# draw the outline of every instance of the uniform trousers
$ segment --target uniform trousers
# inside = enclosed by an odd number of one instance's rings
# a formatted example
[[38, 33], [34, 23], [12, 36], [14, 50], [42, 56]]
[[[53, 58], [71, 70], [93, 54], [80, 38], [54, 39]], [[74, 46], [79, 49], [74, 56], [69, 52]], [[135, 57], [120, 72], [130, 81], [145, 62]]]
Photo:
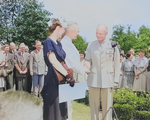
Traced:
[[68, 114], [68, 119], [66, 120], [72, 120], [72, 111], [73, 113], [72, 101], [67, 101]]
[[[112, 88], [100, 88], [90, 87], [89, 85], [89, 101], [91, 112], [91, 120], [99, 120], [99, 116], [100, 104], [100, 100], [102, 104], [102, 119], [105, 115], [105, 119], [103, 120], [112, 120], [112, 109], [109, 108], [112, 107], [113, 103], [113, 92]], [[109, 111], [107, 114], [108, 109]]]

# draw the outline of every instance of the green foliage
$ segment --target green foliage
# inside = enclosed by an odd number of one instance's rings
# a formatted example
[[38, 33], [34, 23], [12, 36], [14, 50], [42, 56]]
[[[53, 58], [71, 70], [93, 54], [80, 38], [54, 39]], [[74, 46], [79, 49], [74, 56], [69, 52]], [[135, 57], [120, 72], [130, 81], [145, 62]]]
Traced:
[[[137, 92], [137, 93], [131, 90], [122, 88], [123, 89], [114, 90], [114, 107], [116, 111], [118, 116], [120, 116], [125, 120], [131, 119], [138, 120], [149, 120], [147, 119], [142, 119], [140, 118], [145, 118], [150, 114], [149, 112], [145, 112], [148, 114], [146, 115], [142, 114], [144, 113], [143, 111], [150, 111], [150, 95], [144, 92]], [[133, 107], [134, 110], [133, 111], [130, 107], [130, 114], [125, 114], [129, 112], [127, 111], [125, 112], [124, 110], [128, 109], [129, 105]], [[121, 120], [120, 118], [119, 120]]]
[[16, 32], [14, 22], [18, 14], [21, 9], [22, 7], [23, 9], [24, 2], [20, 1], [15, 2], [11, 1], [13, 2], [6, 1], [8, 2], [4, 2], [0, 4], [0, 14], [1, 12], [0, 17], [0, 40], [1, 42], [5, 42], [7, 43], [11, 41], [12, 41], [13, 37], [14, 36]]
[[139, 52], [139, 50], [143, 49], [146, 53], [146, 55], [149, 55], [150, 38], [150, 28], [149, 28], [145, 26], [141, 26], [138, 33], [136, 33], [133, 31], [131, 31], [131, 27], [128, 25], [127, 24], [127, 29], [125, 26], [119, 25], [117, 25], [113, 27], [113, 34], [111, 40], [116, 41], [119, 43], [121, 49], [126, 53], [131, 49], [135, 49], [135, 52]]
[[[114, 108], [117, 114], [119, 120], [150, 120], [150, 119], [146, 119], [150, 115], [150, 94], [148, 94], [145, 92], [135, 92], [129, 89], [127, 89], [121, 88], [123, 89], [118, 89], [113, 91], [113, 100]], [[85, 105], [89, 105], [89, 93], [90, 92], [86, 91], [86, 95], [85, 98], [77, 100], [76, 101], [80, 103], [84, 103]], [[113, 117], [115, 117], [114, 114]], [[144, 119], [142, 118], [146, 118]]]
[[133, 46], [135, 43], [137, 39], [136, 37], [136, 33], [131, 31], [131, 29], [129, 25], [126, 32], [124, 32], [126, 27], [125, 26], [117, 25], [113, 27], [113, 34], [111, 40], [116, 41], [119, 43], [121, 49], [124, 50], [125, 54], [126, 53], [132, 48], [133, 48]]
[[136, 120], [150, 120], [150, 111], [135, 111], [135, 116]]
[[132, 118], [134, 110], [134, 107], [130, 105], [126, 104], [120, 105], [122, 104], [114, 104], [114, 108], [116, 111], [117, 116], [119, 120], [130, 120]]
[[79, 103], [84, 103], [85, 105], [89, 105], [89, 93], [87, 89], [85, 97], [86, 98], [75, 100]]
[[53, 13], [47, 11], [42, 9], [43, 8], [43, 4], [42, 3], [38, 4], [37, 2], [29, 2], [31, 3], [26, 3], [23, 8], [19, 13], [15, 21], [16, 29], [17, 32], [15, 37], [15, 41], [19, 42], [23, 42], [29, 46], [30, 46], [35, 43], [33, 42], [38, 39], [42, 41], [43, 41], [47, 38], [48, 32], [47, 34], [48, 28], [48, 23], [50, 20], [49, 16]]
[[135, 106], [137, 103], [138, 99], [137, 94], [133, 92], [133, 91], [129, 89], [123, 89], [125, 88], [122, 89], [114, 90], [114, 97], [113, 95], [114, 99], [114, 104], [117, 104], [115, 103], [120, 104], [127, 104]]
[[18, 44], [22, 42], [23, 42], [29, 46], [30, 47], [33, 43], [34, 45], [34, 41], [38, 39], [42, 41], [43, 41], [47, 38], [48, 34], [48, 23], [50, 20], [50, 18], [49, 17], [53, 14], [48, 11], [44, 10], [43, 7], [44, 7], [42, 3], [34, 2], [24, 2], [18, 1], [16, 2], [5, 2], [1, 5], [0, 12], [3, 14], [0, 14], [0, 41], [7, 43], [11, 42], [12, 41]]
[[75, 45], [79, 52], [84, 51], [86, 51], [86, 49], [88, 45], [88, 43], [86, 43], [86, 41], [79, 35], [78, 34], [77, 39], [73, 40], [73, 44]]

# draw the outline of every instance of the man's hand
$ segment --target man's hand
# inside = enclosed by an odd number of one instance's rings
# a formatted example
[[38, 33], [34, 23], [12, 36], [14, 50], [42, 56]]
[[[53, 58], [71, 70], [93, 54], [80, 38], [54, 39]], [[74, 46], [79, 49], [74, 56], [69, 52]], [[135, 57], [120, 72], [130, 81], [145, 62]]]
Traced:
[[88, 69], [84, 72], [88, 74], [90, 73], [90, 70]]
[[84, 63], [84, 67], [85, 65], [89, 70], [91, 67], [91, 65], [89, 61], [85, 61]]
[[118, 85], [118, 82], [114, 82], [114, 89], [116, 89]]
[[33, 72], [31, 70], [30, 75], [33, 76]]
[[19, 71], [20, 74], [23, 74], [23, 71]]
[[11, 70], [7, 70], [7, 73], [11, 72], [9, 71]]
[[21, 74], [26, 74], [27, 72], [27, 70], [25, 70], [21, 72], [23, 73]]

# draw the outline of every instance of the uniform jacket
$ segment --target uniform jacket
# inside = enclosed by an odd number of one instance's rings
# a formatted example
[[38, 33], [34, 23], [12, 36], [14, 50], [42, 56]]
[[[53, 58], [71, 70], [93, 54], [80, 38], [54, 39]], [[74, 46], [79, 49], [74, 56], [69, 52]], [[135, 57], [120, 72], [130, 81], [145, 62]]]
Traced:
[[30, 71], [33, 71], [33, 75], [41, 75], [46, 73], [44, 72], [48, 71], [46, 69], [46, 65], [44, 59], [43, 53], [43, 49], [42, 48], [39, 52], [36, 50], [32, 51], [30, 55]]
[[88, 76], [87, 81], [88, 85], [92, 87], [103, 88], [108, 88], [113, 87], [114, 83], [115, 82], [119, 82], [120, 70], [120, 56], [119, 49], [117, 47], [113, 48], [112, 49], [111, 42], [112, 41], [106, 40], [100, 45], [99, 41], [97, 40], [93, 42], [92, 42], [87, 49], [86, 54], [86, 55], [85, 59], [91, 62], [91, 67], [90, 72]]

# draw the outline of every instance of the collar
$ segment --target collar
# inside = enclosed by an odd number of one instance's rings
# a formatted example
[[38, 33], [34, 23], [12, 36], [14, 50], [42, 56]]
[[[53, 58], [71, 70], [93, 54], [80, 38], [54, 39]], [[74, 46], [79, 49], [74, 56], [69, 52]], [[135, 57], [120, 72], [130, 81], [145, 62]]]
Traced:
[[68, 41], [66, 42], [72, 43], [72, 41], [66, 34], [63, 39], [63, 41]]

